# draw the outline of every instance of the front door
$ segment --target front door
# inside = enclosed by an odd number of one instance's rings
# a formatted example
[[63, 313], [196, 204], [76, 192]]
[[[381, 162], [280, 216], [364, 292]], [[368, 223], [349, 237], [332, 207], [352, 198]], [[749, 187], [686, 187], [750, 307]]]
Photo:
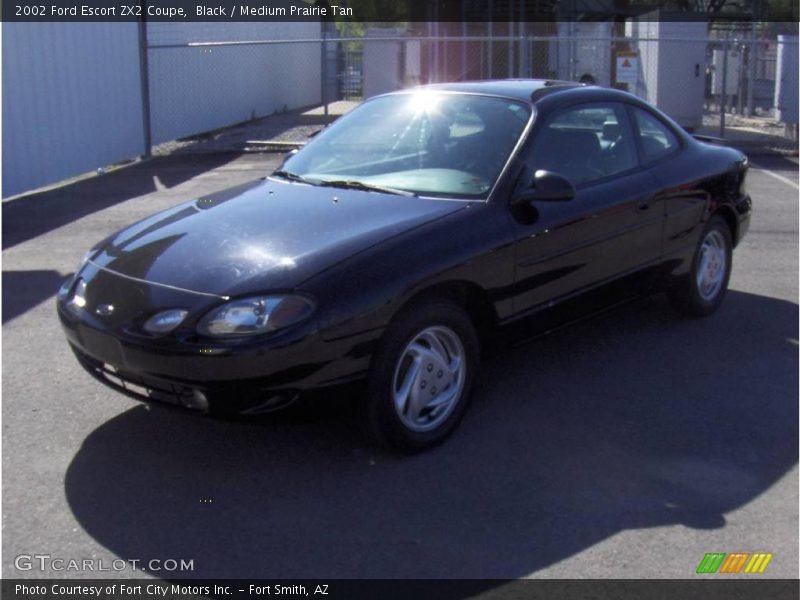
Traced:
[[628, 273], [658, 260], [664, 219], [663, 201], [656, 194], [655, 179], [648, 171], [640, 167], [635, 142], [624, 105], [619, 103], [593, 103], [569, 107], [553, 115], [536, 131], [534, 141], [526, 156], [524, 181], [530, 181], [535, 170], [542, 169], [558, 173], [571, 181], [576, 189], [575, 198], [565, 202], [533, 201], [530, 211], [517, 212], [514, 219], [517, 244], [514, 313], [522, 313], [538, 306], [544, 306], [578, 291]]

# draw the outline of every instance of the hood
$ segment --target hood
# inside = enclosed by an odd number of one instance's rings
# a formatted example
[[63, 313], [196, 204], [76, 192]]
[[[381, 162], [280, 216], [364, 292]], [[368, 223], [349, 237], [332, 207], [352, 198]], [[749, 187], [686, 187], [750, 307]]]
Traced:
[[249, 183], [171, 208], [130, 226], [101, 243], [92, 263], [124, 275], [193, 291], [229, 296], [292, 288], [314, 275], [352, 255], [415, 227], [463, 208], [467, 204], [459, 201], [427, 199], [353, 190], [328, 188], [268, 179]]

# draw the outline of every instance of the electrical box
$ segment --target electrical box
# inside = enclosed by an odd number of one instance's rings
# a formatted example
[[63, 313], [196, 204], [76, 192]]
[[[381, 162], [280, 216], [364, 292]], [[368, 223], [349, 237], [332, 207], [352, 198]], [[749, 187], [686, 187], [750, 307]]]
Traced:
[[614, 22], [559, 22], [558, 27], [559, 40], [550, 43], [549, 51], [551, 70], [555, 70], [559, 79], [583, 82], [608, 87], [611, 83], [611, 51]]
[[777, 120], [787, 124], [798, 124], [798, 36], [779, 35], [777, 49], [776, 76], [775, 97], [774, 104]]
[[[740, 83], [739, 78], [741, 71], [742, 54], [740, 50], [732, 45], [729, 45], [727, 52], [727, 74], [725, 78], [725, 89], [728, 96], [734, 95], [739, 93], [739, 87]], [[725, 67], [726, 61], [724, 49], [714, 49], [712, 55], [712, 94], [721, 96], [723, 88], [723, 74]]]
[[626, 23], [626, 36], [630, 38], [631, 50], [638, 52], [638, 62], [639, 76], [637, 82], [628, 85], [630, 91], [659, 108], [687, 130], [693, 130], [702, 126], [705, 89], [705, 74], [707, 43], [707, 23], [702, 21], [690, 22], [665, 19], [665, 12], [646, 14]]

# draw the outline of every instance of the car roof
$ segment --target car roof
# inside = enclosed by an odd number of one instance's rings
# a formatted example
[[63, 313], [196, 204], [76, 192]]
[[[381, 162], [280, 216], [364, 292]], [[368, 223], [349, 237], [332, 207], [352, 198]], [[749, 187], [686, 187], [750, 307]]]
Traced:
[[566, 105], [588, 102], [598, 102], [621, 101], [656, 112], [664, 120], [669, 122], [674, 133], [686, 141], [692, 139], [682, 128], [665, 114], [631, 93], [616, 89], [561, 80], [545, 79], [502, 79], [429, 84], [398, 91], [390, 94], [407, 93], [424, 90], [451, 92], [467, 94], [481, 94], [512, 99], [536, 106], [542, 117]]
[[567, 88], [576, 88], [587, 87], [583, 84], [568, 81], [545, 79], [504, 79], [500, 80], [486, 80], [431, 84], [416, 87], [415, 90], [429, 90], [492, 95], [511, 98], [526, 102], [532, 102], [548, 91], [563, 90]]
[[423, 85], [407, 90], [403, 90], [398, 93], [407, 93], [422, 90], [443, 91], [470, 94], [481, 94], [514, 99], [530, 104], [539, 104], [542, 99], [549, 98], [543, 105], [551, 105], [550, 98], [557, 96], [560, 100], [552, 100], [557, 104], [568, 98], [586, 101], [625, 101], [642, 104], [641, 100], [629, 93], [616, 89], [562, 80], [542, 79], [504, 79], [431, 84]]

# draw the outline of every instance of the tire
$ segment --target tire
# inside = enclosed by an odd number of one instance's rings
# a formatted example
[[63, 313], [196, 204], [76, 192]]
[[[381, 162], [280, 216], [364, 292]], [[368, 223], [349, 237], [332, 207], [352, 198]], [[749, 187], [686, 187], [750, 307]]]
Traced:
[[361, 414], [362, 424], [372, 442], [388, 450], [410, 453], [422, 451], [440, 443], [451, 434], [460, 422], [468, 407], [469, 399], [479, 362], [479, 341], [472, 321], [464, 310], [449, 301], [433, 299], [420, 302], [402, 311], [388, 327], [373, 357]]
[[732, 265], [732, 239], [730, 230], [725, 220], [719, 216], [712, 216], [702, 234], [692, 261], [691, 274], [685, 277], [677, 284], [668, 290], [668, 297], [673, 308], [682, 314], [693, 317], [702, 317], [710, 315], [717, 310], [723, 301], [728, 284]]

